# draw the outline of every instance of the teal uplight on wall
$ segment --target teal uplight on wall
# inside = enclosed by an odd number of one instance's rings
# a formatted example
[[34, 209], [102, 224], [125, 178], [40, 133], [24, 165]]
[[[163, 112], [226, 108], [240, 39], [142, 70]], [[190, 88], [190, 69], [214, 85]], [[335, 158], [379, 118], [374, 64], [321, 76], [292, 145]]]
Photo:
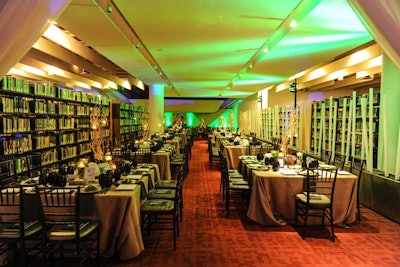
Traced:
[[186, 123], [188, 127], [193, 127], [194, 117], [195, 117], [193, 113], [189, 112], [186, 115]]
[[165, 112], [164, 115], [165, 123], [165, 127], [167, 128], [172, 126], [173, 122], [173, 113], [171, 112]]
[[209, 124], [209, 126], [213, 128], [218, 127], [222, 127], [227, 128], [234, 129], [235, 125], [235, 117], [234, 113], [232, 109], [229, 109], [219, 116], [219, 117]]

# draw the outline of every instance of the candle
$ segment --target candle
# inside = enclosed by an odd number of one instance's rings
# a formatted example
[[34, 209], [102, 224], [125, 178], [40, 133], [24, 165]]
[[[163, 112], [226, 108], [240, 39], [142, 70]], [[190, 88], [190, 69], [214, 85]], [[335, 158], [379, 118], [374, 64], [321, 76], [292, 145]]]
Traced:
[[114, 164], [110, 164], [110, 167], [112, 171], [115, 171], [116, 169], [116, 165]]
[[112, 161], [112, 155], [110, 154], [106, 154], [105, 157], [105, 161], [108, 161], [106, 162]]
[[86, 167], [84, 162], [83, 161], [79, 161], [77, 167], [80, 168], [85, 168]]

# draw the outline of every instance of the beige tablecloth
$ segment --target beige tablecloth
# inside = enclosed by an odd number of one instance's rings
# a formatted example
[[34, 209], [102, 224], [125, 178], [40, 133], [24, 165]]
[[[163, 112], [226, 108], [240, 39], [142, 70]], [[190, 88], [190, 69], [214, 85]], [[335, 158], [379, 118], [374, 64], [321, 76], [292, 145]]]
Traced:
[[238, 169], [239, 163], [240, 161], [239, 156], [245, 155], [246, 153], [247, 148], [244, 146], [224, 146], [224, 150], [223, 153], [227, 160], [228, 166], [228, 168], [234, 169]]
[[160, 179], [167, 180], [171, 180], [170, 158], [170, 153], [168, 152], [159, 152], [159, 151], [152, 154], [152, 160], [151, 158], [152, 163], [157, 164], [159, 169], [160, 176]]
[[176, 154], [180, 154], [180, 144], [181, 140], [180, 142], [181, 138], [179, 136], [177, 139], [167, 140], [166, 141], [167, 144], [170, 144], [174, 146], [175, 148], [175, 152]]
[[[253, 170], [252, 174], [253, 180], [253, 187], [247, 215], [250, 219], [263, 225], [283, 225], [294, 222], [295, 212], [295, 195], [303, 191], [303, 184], [304, 176], [294, 175], [284, 175], [278, 172], [268, 171], [257, 171]], [[355, 221], [356, 217], [356, 205], [357, 183], [357, 176], [352, 175], [338, 175], [335, 189], [333, 210], [334, 218], [334, 224], [349, 224]]]
[[138, 186], [132, 191], [117, 191], [113, 188], [105, 194], [97, 194], [95, 198], [97, 217], [102, 226], [101, 235], [101, 255], [105, 257], [111, 257], [118, 254], [120, 260], [126, 260], [134, 258], [144, 250], [144, 246], [141, 233], [140, 218], [140, 186]]

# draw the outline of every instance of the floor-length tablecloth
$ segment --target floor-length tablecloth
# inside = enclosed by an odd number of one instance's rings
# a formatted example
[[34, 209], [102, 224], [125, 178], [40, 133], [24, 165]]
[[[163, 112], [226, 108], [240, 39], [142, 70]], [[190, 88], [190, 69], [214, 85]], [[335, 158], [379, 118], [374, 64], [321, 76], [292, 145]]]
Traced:
[[152, 154], [152, 160], [151, 158], [152, 163], [157, 164], [159, 168], [160, 178], [160, 179], [165, 180], [171, 180], [170, 158], [170, 152], [162, 152], [158, 151]]
[[[253, 184], [252, 192], [247, 215], [250, 219], [263, 225], [284, 225], [288, 222], [293, 224], [295, 215], [295, 195], [303, 191], [303, 184], [304, 176], [296, 175], [284, 175], [278, 172], [268, 171], [257, 171], [253, 170], [252, 174]], [[334, 218], [334, 224], [349, 224], [355, 221], [356, 217], [356, 208], [357, 178], [355, 175], [350, 174], [348, 175], [338, 175], [335, 189], [333, 210]]]
[[246, 154], [247, 147], [243, 146], [224, 146], [224, 150], [223, 153], [227, 160], [228, 168], [233, 169], [238, 169], [240, 159], [239, 157]]
[[141, 232], [140, 219], [140, 186], [138, 186], [132, 191], [118, 191], [113, 188], [105, 194], [97, 194], [95, 197], [97, 217], [100, 222], [102, 227], [101, 236], [101, 255], [105, 257], [111, 257], [118, 254], [120, 260], [126, 260], [134, 258], [144, 250], [144, 246]]

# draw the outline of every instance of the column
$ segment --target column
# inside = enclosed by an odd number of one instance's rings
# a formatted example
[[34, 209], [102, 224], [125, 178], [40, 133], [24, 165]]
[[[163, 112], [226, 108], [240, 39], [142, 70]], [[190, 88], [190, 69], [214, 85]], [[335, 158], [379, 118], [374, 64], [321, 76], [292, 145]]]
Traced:
[[153, 84], [150, 86], [149, 101], [149, 108], [150, 112], [149, 117], [149, 136], [150, 136], [155, 133], [164, 132], [164, 85], [162, 84]]
[[[400, 117], [400, 92], [399, 88], [400, 80], [400, 70], [389, 58], [385, 53], [383, 56], [381, 84], [380, 99], [379, 131], [378, 158], [378, 164], [377, 169], [385, 171], [385, 167], [389, 173], [393, 174], [395, 173], [397, 154], [397, 145], [399, 133]], [[384, 138], [387, 138], [387, 151], [385, 151]], [[383, 106], [383, 99], [385, 95], [387, 105]], [[384, 130], [384, 120], [386, 119], [387, 126]], [[386, 130], [386, 134], [384, 134]]]

